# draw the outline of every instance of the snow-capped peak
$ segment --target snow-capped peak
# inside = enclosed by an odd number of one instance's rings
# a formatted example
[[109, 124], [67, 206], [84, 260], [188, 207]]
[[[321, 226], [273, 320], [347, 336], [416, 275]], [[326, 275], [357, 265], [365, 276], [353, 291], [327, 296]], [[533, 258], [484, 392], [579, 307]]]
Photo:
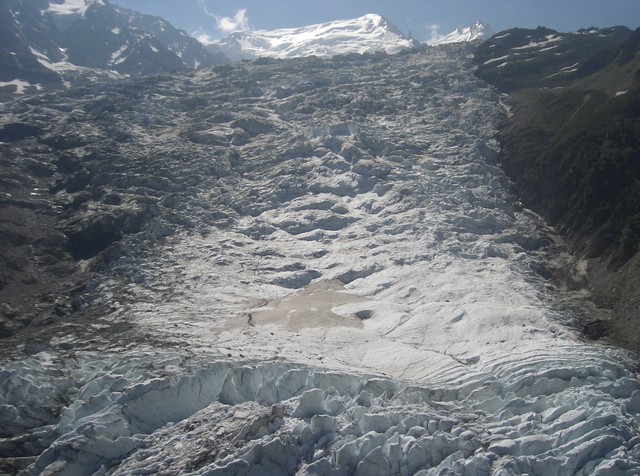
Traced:
[[485, 40], [494, 34], [489, 25], [483, 22], [477, 21], [470, 26], [456, 28], [453, 32], [439, 38], [427, 41], [427, 44], [434, 45], [453, 43], [468, 42], [478, 40]]
[[368, 14], [358, 18], [347, 20], [340, 20], [296, 28], [279, 29], [270, 31], [261, 30], [253, 31], [239, 31], [230, 34], [215, 45], [233, 60], [260, 57], [290, 58], [314, 55], [324, 57], [350, 53], [362, 53], [376, 51], [385, 51], [389, 53], [395, 53], [413, 46], [412, 40], [408, 39], [382, 16], [375, 14]]
[[103, 0], [59, 0], [55, 1], [49, 2], [49, 7], [45, 10], [46, 12], [58, 15], [83, 15], [92, 4], [104, 5]]

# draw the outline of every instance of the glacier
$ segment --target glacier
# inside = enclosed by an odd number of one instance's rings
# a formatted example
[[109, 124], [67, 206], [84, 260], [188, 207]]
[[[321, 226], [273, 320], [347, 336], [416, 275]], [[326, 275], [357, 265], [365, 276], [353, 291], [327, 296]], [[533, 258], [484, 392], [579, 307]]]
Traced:
[[[506, 114], [497, 93], [472, 74], [472, 49], [461, 43], [390, 55], [379, 53], [332, 58], [270, 59], [141, 80], [122, 80], [96, 90], [44, 97], [39, 120], [47, 122], [51, 136], [84, 132], [93, 142], [79, 146], [78, 155], [126, 130], [128, 134], [103, 166], [101, 186], [121, 195], [124, 207], [143, 191], [156, 208], [145, 226], [121, 238], [107, 263], [94, 269], [81, 306], [106, 309], [100, 319], [56, 327], [47, 346], [27, 356], [26, 343], [0, 368], [0, 456], [24, 474], [365, 475], [588, 475], [637, 474], [640, 470], [640, 386], [637, 356], [621, 349], [586, 341], [576, 329], [589, 311], [587, 292], [549, 279], [556, 269], [579, 271], [582, 263], [570, 255], [561, 239], [538, 216], [519, 206], [497, 161], [496, 130]], [[111, 101], [109, 113], [81, 118], [100, 101]], [[15, 119], [29, 109], [18, 101], [6, 106]], [[131, 103], [129, 90], [144, 91]]]

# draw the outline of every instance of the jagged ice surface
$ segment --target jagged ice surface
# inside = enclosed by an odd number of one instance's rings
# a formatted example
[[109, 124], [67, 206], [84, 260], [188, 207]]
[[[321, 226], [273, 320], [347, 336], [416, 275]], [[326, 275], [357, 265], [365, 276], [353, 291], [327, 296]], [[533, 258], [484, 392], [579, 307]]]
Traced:
[[[2, 455], [24, 456], [25, 474], [62, 472], [66, 474], [470, 474], [634, 474], [640, 471], [638, 425], [640, 396], [634, 358], [623, 351], [582, 342], [569, 327], [572, 309], [558, 305], [564, 296], [545, 279], [545, 257], [554, 245], [537, 219], [516, 208], [496, 159], [495, 129], [503, 114], [496, 94], [471, 74], [467, 48], [447, 46], [411, 54], [327, 60], [265, 61], [156, 79], [134, 107], [118, 113], [134, 137], [119, 150], [133, 162], [161, 153], [166, 167], [182, 168], [168, 151], [179, 149], [213, 170], [173, 204], [192, 226], [179, 229], [152, 253], [125, 254], [89, 285], [95, 302], [116, 302], [108, 319], [129, 321], [173, 346], [173, 350], [118, 348], [69, 355], [54, 351], [5, 365], [0, 376]], [[125, 237], [121, 247], [138, 250], [145, 235]]]

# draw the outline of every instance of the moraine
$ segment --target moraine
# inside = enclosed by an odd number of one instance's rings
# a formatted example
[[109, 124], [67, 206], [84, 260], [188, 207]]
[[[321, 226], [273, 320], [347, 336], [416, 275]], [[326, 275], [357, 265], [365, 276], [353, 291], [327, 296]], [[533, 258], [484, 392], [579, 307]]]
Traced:
[[[30, 357], [7, 360], [0, 374], [2, 457], [25, 474], [327, 474], [388, 475], [636, 474], [640, 470], [639, 391], [635, 357], [621, 350], [584, 342], [572, 327], [581, 311], [575, 295], [551, 285], [549, 268], [569, 260], [561, 245], [536, 217], [517, 207], [497, 160], [496, 128], [503, 117], [498, 95], [473, 75], [467, 46], [444, 46], [396, 55], [352, 55], [330, 59], [264, 60], [213, 69], [105, 84], [95, 90], [17, 101], [3, 106], [12, 120], [35, 121], [52, 137], [91, 137], [65, 153], [80, 157], [90, 174], [83, 192], [107, 191], [120, 197], [110, 212], [141, 210], [142, 223], [109, 246], [75, 243], [86, 265], [95, 265], [75, 321], [54, 327], [48, 347]], [[52, 158], [61, 152], [27, 142], [10, 147], [35, 148]], [[55, 197], [72, 203], [77, 190], [62, 186]], [[31, 107], [40, 108], [37, 120], [28, 115]]]

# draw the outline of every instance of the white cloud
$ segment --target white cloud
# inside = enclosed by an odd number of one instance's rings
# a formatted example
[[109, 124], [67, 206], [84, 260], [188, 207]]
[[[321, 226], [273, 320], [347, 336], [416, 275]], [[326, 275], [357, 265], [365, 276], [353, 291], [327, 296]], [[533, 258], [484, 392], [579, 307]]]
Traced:
[[427, 40], [427, 43], [437, 42], [440, 39], [444, 37], [444, 35], [440, 34], [439, 29], [440, 29], [440, 25], [434, 23], [430, 23], [425, 26], [425, 27], [427, 31], [428, 31], [430, 36]]
[[[247, 9], [245, 8], [238, 9], [232, 17], [220, 16], [208, 10], [204, 0], [198, 0], [198, 3], [205, 14], [214, 20], [216, 30], [223, 36], [225, 36], [235, 31], [244, 30], [250, 30], [249, 19], [247, 15]], [[205, 45], [211, 44], [217, 42], [216, 38], [208, 34], [205, 28], [200, 27], [192, 33], [192, 36]]]
[[249, 19], [246, 14], [247, 10], [244, 8], [236, 11], [233, 17], [220, 17], [215, 14], [216, 25], [218, 30], [225, 34], [231, 33], [235, 31], [244, 30], [249, 30]]
[[218, 40], [210, 35], [202, 28], [199, 28], [193, 32], [192, 32], [191, 36], [198, 40], [202, 44], [206, 46], [216, 43]]

